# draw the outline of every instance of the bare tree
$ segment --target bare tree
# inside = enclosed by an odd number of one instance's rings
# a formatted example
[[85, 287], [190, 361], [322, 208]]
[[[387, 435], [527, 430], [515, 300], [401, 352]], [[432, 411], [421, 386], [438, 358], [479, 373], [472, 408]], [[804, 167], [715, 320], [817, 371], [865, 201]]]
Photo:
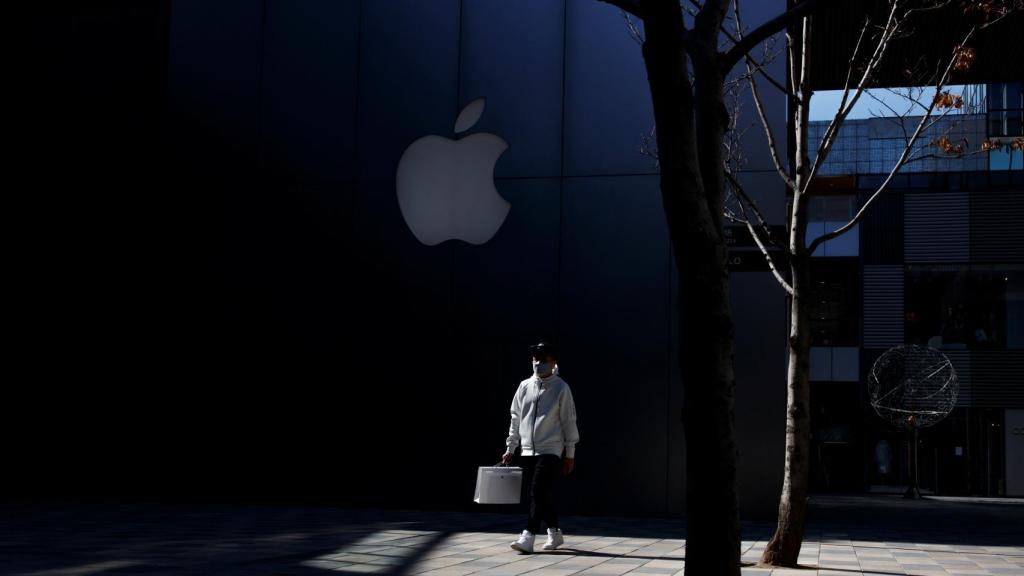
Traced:
[[723, 170], [725, 135], [731, 124], [725, 99], [725, 84], [730, 71], [755, 47], [810, 12], [821, 0], [801, 0], [793, 8], [766, 22], [741, 39], [730, 39], [722, 25], [728, 21], [729, 0], [688, 1], [686, 19], [679, 0], [604, 0], [643, 22], [642, 49], [654, 110], [661, 193], [680, 282], [679, 291], [681, 334], [688, 334], [690, 326], [702, 326], [701, 338], [680, 342], [679, 357], [684, 393], [684, 426], [687, 439], [687, 502], [688, 518], [686, 574], [740, 576], [740, 532], [736, 486], [736, 447], [734, 429], [733, 329], [724, 225], [726, 174]]
[[[951, 1], [911, 6], [907, 0], [889, 0], [890, 16], [884, 23], [866, 25], [856, 46], [842, 102], [812, 162], [808, 156], [808, 117], [810, 99], [811, 15], [823, 3], [818, 0], [800, 0], [774, 18], [747, 32], [740, 21], [739, 10], [727, 0], [600, 0], [623, 10], [632, 36], [641, 44], [654, 110], [655, 128], [641, 149], [657, 158], [660, 170], [662, 199], [679, 276], [680, 332], [686, 335], [690, 326], [702, 326], [701, 339], [680, 341], [679, 358], [683, 383], [687, 456], [686, 469], [688, 523], [686, 573], [736, 575], [740, 573], [740, 532], [735, 477], [733, 335], [724, 221], [730, 218], [745, 224], [791, 303], [790, 355], [787, 382], [786, 468], [777, 531], [761, 561], [775, 565], [795, 565], [803, 538], [809, 446], [808, 323], [809, 257], [819, 245], [851, 230], [901, 167], [913, 159], [911, 152], [932, 119], [933, 110], [955, 108], [957, 99], [942, 91], [953, 70], [969, 58], [966, 45], [975, 32], [1003, 17], [1009, 10], [1007, 0], [978, 0], [965, 5], [985, 18], [958, 45], [948, 66], [936, 70], [930, 83], [938, 88], [936, 97], [927, 105], [916, 128], [907, 135], [907, 147], [887, 179], [847, 225], [807, 243], [807, 223], [810, 186], [831, 151], [843, 122], [874, 78], [891, 42], [906, 32], [911, 17]], [[735, 118], [728, 106], [735, 80], [729, 73], [742, 61], [748, 70], [739, 77], [749, 82], [759, 116], [767, 131], [774, 164], [792, 198], [788, 215], [787, 266], [775, 262], [767, 246], [774, 242], [766, 219], [738, 181], [734, 169], [743, 161]], [[783, 166], [757, 90], [757, 77], [785, 92], [796, 115], [797, 156], [794, 171]], [[791, 84], [771, 78], [762, 67], [771, 50], [765, 46], [765, 58], [755, 62], [750, 52], [785, 30]], [[946, 141], [935, 144], [945, 154], [958, 144]]]
[[[774, 81], [773, 86], [784, 91], [795, 112], [792, 126], [795, 158], [791, 170], [783, 165], [759, 92], [757, 65], [749, 56], [745, 58], [750, 91], [768, 142], [773, 163], [790, 199], [787, 217], [788, 238], [782, 248], [787, 266], [775, 261], [768, 246], [774, 243], [764, 218], [751, 196], [744, 191], [736, 175], [737, 161], [725, 161], [725, 175], [732, 192], [733, 207], [726, 206], [728, 218], [745, 225], [789, 300], [790, 318], [787, 381], [786, 446], [784, 477], [777, 528], [762, 557], [761, 564], [777, 566], [796, 566], [803, 539], [807, 497], [810, 442], [809, 362], [810, 346], [811, 256], [819, 246], [852, 230], [907, 164], [930, 157], [967, 155], [968, 144], [949, 140], [950, 124], [942, 135], [927, 142], [922, 136], [964, 103], [962, 98], [946, 88], [956, 73], [967, 70], [975, 57], [969, 43], [978, 33], [1021, 8], [1021, 2], [994, 0], [961, 4], [952, 0], [924, 1], [888, 0], [885, 19], [877, 23], [867, 20], [853, 49], [840, 103], [811, 159], [808, 131], [811, 96], [812, 17], [805, 17], [786, 33], [790, 86]], [[904, 135], [898, 158], [888, 170], [884, 180], [845, 224], [816, 238], [808, 238], [808, 209], [812, 187], [855, 104], [877, 80], [878, 71], [894, 40], [913, 32], [914, 22], [932, 12], [960, 5], [975, 21], [952, 48], [946, 61], [918, 63], [920, 72], [911, 81], [934, 92], [911, 88], [903, 94], [909, 106], [901, 112], [879, 99]], [[736, 37], [740, 43], [751, 36], [744, 36], [738, 3], [733, 8]], [[973, 153], [984, 152], [1005, 145], [1000, 142], [985, 142]], [[1008, 146], [1021, 147], [1016, 140]]]

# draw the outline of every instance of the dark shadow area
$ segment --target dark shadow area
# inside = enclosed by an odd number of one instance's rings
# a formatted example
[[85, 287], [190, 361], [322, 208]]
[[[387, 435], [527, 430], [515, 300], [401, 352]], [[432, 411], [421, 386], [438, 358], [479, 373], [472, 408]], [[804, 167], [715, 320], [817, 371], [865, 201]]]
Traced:
[[[897, 572], [875, 571], [866, 570], [846, 569], [842, 568], [829, 567], [819, 569], [827, 570], [830, 572], [844, 572], [854, 574], [874, 575], [885, 576], [917, 576], [913, 573]], [[814, 570], [818, 570], [818, 567], [800, 565], [797, 569]]]
[[[881, 546], [887, 543], [912, 542], [924, 544], [978, 546], [1019, 546], [1024, 540], [1024, 500], [927, 498], [920, 500], [905, 500], [899, 495], [812, 495], [809, 502], [807, 520], [807, 538], [817, 540], [835, 538], [876, 542]], [[564, 521], [565, 530], [574, 535], [633, 538], [685, 539], [687, 525], [685, 519], [602, 517], [575, 516]], [[743, 540], [766, 540], [774, 533], [775, 523], [761, 521], [741, 523]], [[889, 548], [898, 549], [896, 544]]]
[[[329, 571], [383, 574], [408, 574], [433, 550], [455, 537], [461, 538], [455, 555], [470, 554], [482, 547], [499, 546], [505, 533], [511, 540], [522, 524], [519, 514], [393, 511], [303, 507], [141, 504], [111, 504], [17, 505], [0, 507], [0, 557], [4, 557], [4, 574], [43, 574], [56, 570], [72, 570], [77, 574], [271, 574], [320, 575]], [[986, 550], [995, 546], [1013, 546], [1018, 550], [1024, 540], [1024, 504], [931, 500], [908, 502], [896, 497], [829, 496], [812, 498], [805, 542], [831, 543], [924, 553], [923, 545], [947, 545], [940, 552], [974, 555], [1018, 557], [1013, 551]], [[608, 545], [631, 550], [619, 552], [565, 548], [537, 553], [543, 555], [685, 561], [684, 558], [647, 553], [643, 548], [656, 540], [685, 539], [686, 523], [679, 520], [573, 517], [564, 518], [563, 528], [569, 538], [608, 538]], [[762, 542], [770, 536], [773, 526], [765, 523], [743, 523], [744, 553], [750, 553], [755, 540]], [[509, 551], [507, 560], [512, 563], [520, 556]], [[886, 576], [887, 572], [864, 572]]]
[[820, 530], [821, 526], [827, 525], [829, 533], [845, 533], [847, 539], [854, 540], [973, 546], [1020, 546], [1024, 539], [1024, 502], [1018, 500], [925, 498], [921, 500], [907, 500], [898, 495], [829, 495], [811, 497], [808, 510], [808, 531]]
[[[571, 548], [563, 547], [553, 551], [545, 551], [541, 554], [556, 556], [563, 555], [567, 556], [588, 557], [620, 558], [626, 556], [623, 554], [605, 553], [597, 551], [579, 550]], [[629, 554], [628, 558], [632, 559], [647, 560], [677, 560], [681, 562], [685, 561], [685, 557], [650, 556]]]
[[476, 531], [512, 531], [512, 527], [495, 515], [433, 515], [425, 513], [276, 507], [197, 505], [190, 506], [95, 504], [89, 505], [5, 506], [0, 509], [0, 554], [4, 559], [3, 574], [35, 574], [58, 570], [71, 570], [76, 574], [272, 574], [319, 575], [348, 566], [376, 567], [378, 574], [404, 574], [438, 544], [457, 532]]

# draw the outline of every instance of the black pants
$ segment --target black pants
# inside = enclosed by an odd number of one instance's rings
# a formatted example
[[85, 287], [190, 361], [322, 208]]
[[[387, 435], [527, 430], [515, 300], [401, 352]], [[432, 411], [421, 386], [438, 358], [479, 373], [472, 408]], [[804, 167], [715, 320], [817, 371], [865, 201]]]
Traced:
[[526, 530], [537, 535], [540, 531], [542, 522], [546, 523], [547, 527], [554, 529], [559, 528], [559, 523], [554, 498], [555, 483], [562, 472], [562, 462], [560, 456], [550, 455], [541, 455], [523, 458], [526, 470], [532, 474], [530, 485], [530, 501], [529, 516]]

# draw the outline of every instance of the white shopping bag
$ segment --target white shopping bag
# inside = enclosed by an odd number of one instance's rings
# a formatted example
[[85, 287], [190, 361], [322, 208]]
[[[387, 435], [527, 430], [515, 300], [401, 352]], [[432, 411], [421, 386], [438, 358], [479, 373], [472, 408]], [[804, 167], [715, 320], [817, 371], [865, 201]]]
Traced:
[[479, 467], [478, 472], [474, 502], [482, 504], [518, 504], [520, 500], [523, 470], [519, 467], [503, 466], [496, 466], [492, 467]]

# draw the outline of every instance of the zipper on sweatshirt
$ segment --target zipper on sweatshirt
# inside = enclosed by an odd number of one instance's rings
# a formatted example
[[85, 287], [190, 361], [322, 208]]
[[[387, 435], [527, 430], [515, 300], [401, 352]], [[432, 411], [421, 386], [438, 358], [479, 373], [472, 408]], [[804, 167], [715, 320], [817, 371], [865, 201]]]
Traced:
[[539, 401], [541, 390], [541, 382], [538, 380], [537, 387], [537, 393], [534, 402], [533, 416], [532, 437], [532, 446], [534, 455], [538, 455], [537, 446], [536, 428], [537, 420], [537, 413], [539, 409]]

